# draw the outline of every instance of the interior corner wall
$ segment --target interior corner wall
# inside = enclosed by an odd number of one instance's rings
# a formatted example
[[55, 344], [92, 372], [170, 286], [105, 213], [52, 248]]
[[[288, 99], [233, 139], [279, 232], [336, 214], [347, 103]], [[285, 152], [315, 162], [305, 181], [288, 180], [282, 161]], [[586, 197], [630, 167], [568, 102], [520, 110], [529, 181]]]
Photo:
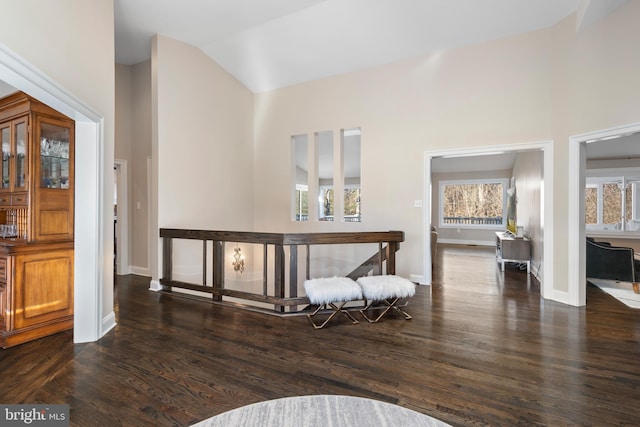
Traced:
[[130, 198], [130, 227], [131, 231], [130, 244], [131, 272], [137, 274], [150, 275], [148, 235], [150, 210], [148, 188], [149, 164], [148, 160], [151, 155], [151, 133], [152, 129], [151, 112], [151, 59], [131, 66], [132, 96], [132, 103], [131, 108], [134, 125], [132, 129], [132, 145], [131, 149], [132, 163], [129, 169], [131, 179]]
[[[169, 227], [195, 229], [251, 231], [253, 224], [253, 94], [197, 48], [164, 36], [157, 36], [154, 61], [157, 97], [157, 208], [156, 212], [158, 228]], [[158, 229], [152, 229], [150, 239], [157, 239]], [[157, 277], [158, 272], [152, 272], [153, 278]]]
[[513, 174], [516, 184], [517, 210], [517, 225], [524, 227], [525, 233], [530, 236], [532, 244], [531, 253], [531, 268], [536, 277], [541, 278], [543, 273], [543, 248], [542, 187], [544, 176], [543, 170], [544, 162], [542, 151], [519, 152], [514, 163]]
[[[115, 139], [114, 143], [115, 159], [126, 161], [128, 167], [132, 165], [132, 127], [134, 122], [132, 110], [132, 88], [131, 67], [127, 65], [117, 64], [115, 66]], [[117, 216], [121, 215], [122, 204], [128, 209], [127, 218], [132, 218], [131, 201], [128, 200], [117, 207], [118, 211]], [[133, 226], [128, 226], [126, 231], [128, 235], [124, 241], [129, 242], [130, 247], [132, 244], [132, 236]], [[129, 270], [130, 262], [128, 258], [126, 265], [120, 265], [117, 271], [127, 274]], [[127, 187], [127, 194], [130, 200], [131, 190], [134, 181], [128, 176]], [[127, 248], [126, 253], [130, 253], [131, 248]], [[119, 200], [122, 195], [118, 195]]]
[[115, 64], [115, 130], [114, 155], [116, 159], [131, 161], [132, 139], [132, 92], [131, 67], [126, 65], [119, 64]]

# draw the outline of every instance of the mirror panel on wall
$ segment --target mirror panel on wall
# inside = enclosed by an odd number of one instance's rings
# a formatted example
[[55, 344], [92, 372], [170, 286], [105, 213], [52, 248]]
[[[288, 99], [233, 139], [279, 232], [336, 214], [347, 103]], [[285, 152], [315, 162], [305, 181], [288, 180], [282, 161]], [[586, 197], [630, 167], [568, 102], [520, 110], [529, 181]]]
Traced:
[[344, 129], [342, 133], [343, 139], [342, 149], [343, 169], [344, 210], [343, 215], [343, 221], [348, 222], [361, 222], [361, 133], [360, 128], [352, 128], [350, 129]]
[[309, 189], [309, 158], [308, 154], [309, 148], [308, 139], [307, 135], [297, 135], [291, 137], [292, 145], [294, 176], [293, 215], [293, 221], [308, 221], [309, 213], [308, 193]]
[[334, 172], [333, 167], [334, 150], [333, 149], [333, 131], [323, 131], [315, 133], [317, 153], [318, 191], [318, 219], [321, 221], [334, 221], [335, 211], [334, 187], [333, 176]]

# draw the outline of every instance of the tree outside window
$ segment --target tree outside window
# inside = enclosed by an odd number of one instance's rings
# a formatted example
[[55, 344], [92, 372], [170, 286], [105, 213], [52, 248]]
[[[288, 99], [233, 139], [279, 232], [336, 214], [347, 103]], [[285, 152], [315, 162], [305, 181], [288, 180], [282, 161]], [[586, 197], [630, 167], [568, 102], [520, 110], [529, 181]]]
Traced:
[[587, 185], [585, 189], [585, 224], [588, 229], [615, 231], [637, 231], [640, 223], [638, 219], [639, 205], [637, 178], [630, 179], [626, 177], [589, 177], [587, 181]]
[[301, 185], [296, 185], [295, 200], [295, 209], [296, 221], [308, 221], [308, 187]]
[[489, 226], [502, 227], [505, 207], [505, 200], [506, 180], [478, 180], [476, 181], [443, 181], [440, 186], [441, 206], [441, 226], [455, 226], [459, 225], [472, 226]]
[[361, 222], [360, 187], [353, 187], [349, 188], [344, 188], [344, 218], [345, 222]]
[[319, 221], [334, 221], [334, 192], [333, 187], [321, 187], [319, 200], [320, 204], [320, 210]]

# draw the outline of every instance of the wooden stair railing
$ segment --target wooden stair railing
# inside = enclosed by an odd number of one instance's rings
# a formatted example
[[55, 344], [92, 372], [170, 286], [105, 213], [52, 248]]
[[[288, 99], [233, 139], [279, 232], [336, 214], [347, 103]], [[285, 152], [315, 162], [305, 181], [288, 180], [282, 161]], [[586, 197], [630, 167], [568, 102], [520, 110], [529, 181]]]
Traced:
[[[355, 280], [360, 277], [366, 276], [370, 272], [374, 271], [374, 267], [377, 270], [373, 273], [378, 275], [382, 274], [381, 271], [381, 265], [387, 258], [386, 254], [387, 246], [386, 246], [381, 250], [377, 252], [351, 272], [345, 276]], [[397, 247], [396, 251], [400, 249]], [[382, 257], [379, 255], [382, 254]]]
[[[160, 282], [166, 292], [174, 288], [180, 288], [212, 294], [213, 302], [279, 314], [289, 314], [298, 312], [298, 306], [309, 304], [308, 298], [297, 295], [298, 285], [298, 246], [306, 246], [306, 278], [310, 278], [310, 256], [311, 246], [334, 244], [365, 244], [378, 243], [379, 249], [375, 254], [346, 275], [354, 279], [369, 274], [383, 274], [383, 265], [386, 261], [386, 274], [395, 274], [395, 255], [399, 248], [400, 242], [404, 241], [404, 233], [400, 231], [373, 232], [319, 233], [265, 233], [178, 229], [162, 228], [159, 233], [162, 240], [163, 256], [162, 276]], [[225, 246], [227, 242], [235, 244], [263, 244], [263, 284], [261, 293], [242, 291], [225, 287]], [[202, 240], [202, 280], [200, 284], [181, 281], [173, 279], [173, 239]], [[208, 242], [212, 242], [212, 283], [208, 284], [207, 266], [209, 259]], [[269, 268], [271, 261], [273, 293], [269, 295]], [[249, 302], [266, 304], [274, 307], [270, 309], [253, 306]], [[248, 303], [232, 303], [223, 297], [229, 297], [242, 300]], [[269, 258], [268, 247], [273, 246], [273, 255]], [[288, 247], [288, 258], [285, 253], [285, 247]], [[288, 276], [288, 287], [286, 282]]]

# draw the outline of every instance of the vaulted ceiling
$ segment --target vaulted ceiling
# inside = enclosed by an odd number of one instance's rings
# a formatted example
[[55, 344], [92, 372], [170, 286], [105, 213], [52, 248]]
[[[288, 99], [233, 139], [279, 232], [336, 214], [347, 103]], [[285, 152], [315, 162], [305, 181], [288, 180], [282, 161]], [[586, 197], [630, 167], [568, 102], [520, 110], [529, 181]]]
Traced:
[[115, 0], [116, 62], [131, 65], [150, 58], [152, 37], [158, 33], [198, 47], [255, 93], [392, 62], [426, 55], [443, 50], [515, 35], [552, 26], [575, 12], [577, 28], [587, 26], [628, 0], [180, 0]]

